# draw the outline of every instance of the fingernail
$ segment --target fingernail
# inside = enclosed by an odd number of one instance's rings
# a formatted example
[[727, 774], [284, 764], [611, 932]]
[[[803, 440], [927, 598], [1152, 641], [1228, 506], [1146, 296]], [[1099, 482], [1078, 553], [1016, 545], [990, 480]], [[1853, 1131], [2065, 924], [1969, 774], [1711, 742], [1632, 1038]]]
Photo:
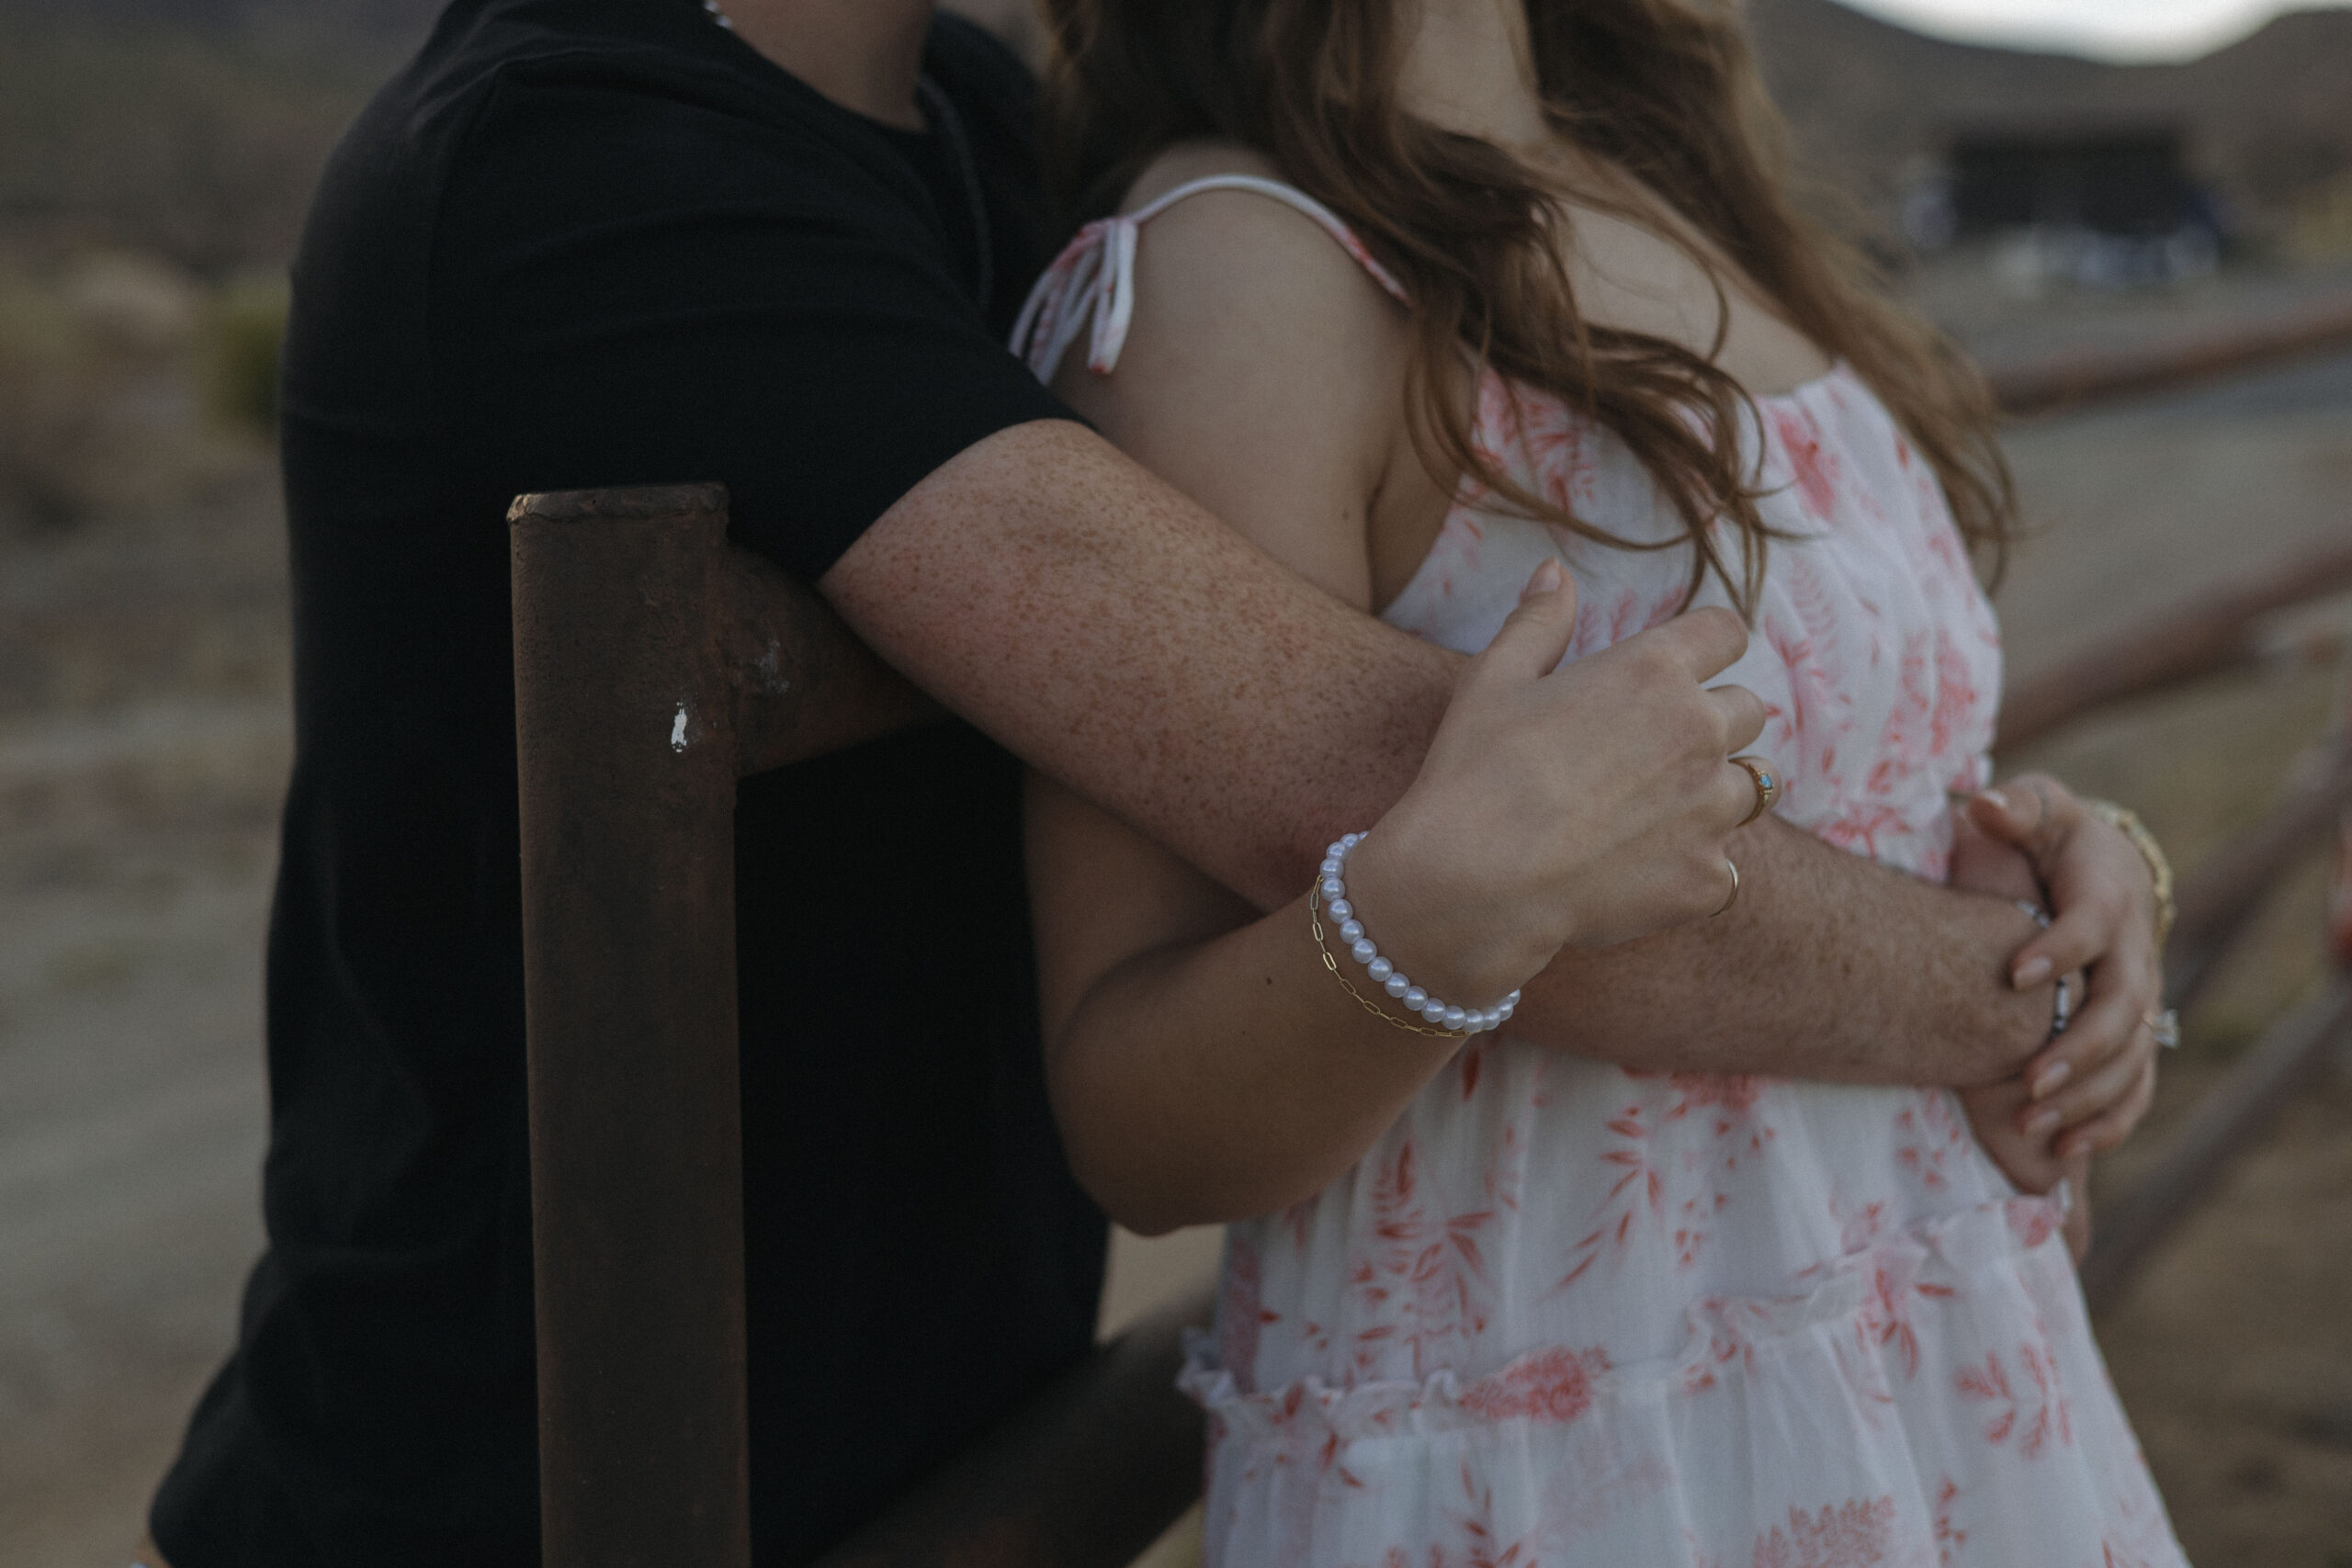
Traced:
[[2052, 1064], [2030, 1083], [2030, 1091], [2031, 1098], [2038, 1100], [2045, 1099], [2066, 1082], [2071, 1076], [2071, 1063], [2062, 1060]]
[[2010, 810], [2010, 804], [2006, 795], [1996, 788], [1989, 788], [1980, 793], [1980, 798], [1989, 801], [1997, 809], [2005, 813]]
[[2060, 1113], [2054, 1109], [2044, 1108], [2027, 1119], [2022, 1130], [2028, 1137], [2038, 1137], [2045, 1135], [2055, 1129], [2062, 1120]]
[[1555, 592], [1563, 582], [1563, 568], [1556, 557], [1544, 559], [1535, 570], [1522, 592], [1521, 599]]
[[2013, 985], [2019, 989], [2030, 989], [2049, 980], [2052, 973], [2052, 964], [2048, 958], [2037, 955], [2018, 964], [2013, 973]]

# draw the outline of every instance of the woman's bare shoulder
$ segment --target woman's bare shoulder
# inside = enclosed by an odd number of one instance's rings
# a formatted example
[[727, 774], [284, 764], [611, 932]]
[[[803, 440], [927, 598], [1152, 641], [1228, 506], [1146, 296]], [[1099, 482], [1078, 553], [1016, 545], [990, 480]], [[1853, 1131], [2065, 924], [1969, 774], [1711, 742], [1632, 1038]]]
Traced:
[[[1115, 366], [1098, 374], [1075, 352], [1061, 364], [1055, 389], [1111, 440], [1287, 564], [1351, 603], [1368, 603], [1363, 516], [1403, 437], [1403, 398], [1411, 343], [1407, 315], [1315, 219], [1261, 192], [1205, 191], [1161, 210], [1145, 225], [1135, 254], [1131, 316]], [[1131, 194], [1130, 210], [1194, 180], [1224, 173], [1279, 177], [1266, 161], [1230, 148], [1176, 148], [1152, 164]]]
[[[1317, 358], [1338, 348], [1346, 353], [1405, 336], [1405, 313], [1348, 250], [1307, 213], [1260, 191], [1230, 188], [1202, 191], [1164, 209], [1150, 219], [1136, 254], [1138, 314], [1183, 319], [1187, 331], [1238, 332], [1257, 353], [1280, 345]], [[1121, 208], [1133, 212], [1190, 184], [1224, 175], [1246, 175], [1286, 185], [1272, 161], [1250, 149], [1224, 142], [1189, 142], [1167, 149], [1144, 170]]]
[[[1188, 396], [1215, 386], [1220, 401], [1252, 391], [1290, 393], [1293, 385], [1354, 388], [1392, 378], [1401, 388], [1408, 334], [1405, 314], [1342, 244], [1304, 211], [1256, 190], [1201, 191], [1159, 211], [1145, 224], [1135, 252], [1132, 321], [1112, 388], [1077, 371], [1079, 356], [1065, 359], [1056, 384], [1090, 413], [1103, 396], [1138, 397], [1155, 389]], [[1233, 173], [1279, 180], [1270, 161], [1240, 148], [1204, 143], [1171, 148], [1145, 170], [1124, 206], [1132, 211], [1200, 179]], [[1325, 392], [1316, 402], [1327, 415], [1360, 413], [1351, 399]]]

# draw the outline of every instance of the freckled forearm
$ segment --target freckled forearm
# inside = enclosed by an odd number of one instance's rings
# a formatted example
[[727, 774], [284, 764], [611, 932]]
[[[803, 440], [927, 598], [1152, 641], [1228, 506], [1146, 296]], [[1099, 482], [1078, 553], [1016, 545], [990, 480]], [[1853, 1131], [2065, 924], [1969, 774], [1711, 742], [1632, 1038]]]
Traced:
[[1354, 1164], [1454, 1054], [1459, 1042], [1400, 1032], [1370, 1017], [1320, 964], [1303, 897], [1277, 913], [1208, 942], [1142, 954], [1098, 980], [1047, 1043], [1048, 1079], [1071, 1165], [1096, 1201], [1123, 1224], [1148, 1235], [1190, 1224], [1228, 1222], [1280, 1209], [1314, 1194]]
[[[1459, 657], [1385, 626], [1310, 587], [1078, 425], [1047, 423], [1000, 433], [933, 475], [847, 554], [821, 586], [846, 620], [899, 671], [1044, 772], [1059, 778], [1265, 910], [1298, 897], [1325, 842], [1377, 820], [1410, 784], [1450, 697]], [[2014, 994], [2002, 977], [2007, 959], [2031, 933], [2007, 904], [1921, 885], [1772, 821], [1747, 830], [1742, 899], [1730, 914], [1610, 950], [1566, 952], [1530, 988], [1519, 1032], [1562, 1049], [1634, 1066], [1881, 1082], [1989, 1083], [2013, 1070], [2047, 1034], [2048, 993]]]
[[2050, 1006], [2047, 991], [2018, 993], [2005, 980], [2007, 957], [2032, 934], [2030, 921], [2004, 901], [1953, 892], [1872, 864], [1776, 821], [1747, 829], [1734, 852], [1743, 871], [1743, 894], [1731, 912], [1611, 949], [1566, 951], [1530, 987], [1515, 1024], [1521, 1034], [1542, 1044], [1638, 1069], [1743, 1073], [1845, 1082], [1972, 1084], [1992, 1081], [2015, 1069], [2046, 1037]]
[[827, 576], [820, 587], [853, 628], [907, 678], [1039, 769], [1102, 805], [1264, 909], [1298, 897], [1329, 840], [1375, 820], [1409, 785], [1448, 701], [1460, 657], [1381, 625], [1306, 583], [1079, 425], [1048, 423], [1005, 431], [956, 457], [902, 501]]

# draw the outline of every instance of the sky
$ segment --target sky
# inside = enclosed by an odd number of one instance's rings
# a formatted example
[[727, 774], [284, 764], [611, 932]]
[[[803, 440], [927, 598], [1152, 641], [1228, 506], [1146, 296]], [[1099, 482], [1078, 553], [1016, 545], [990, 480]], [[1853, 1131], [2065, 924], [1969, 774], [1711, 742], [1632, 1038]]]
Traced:
[[1973, 41], [2064, 50], [2106, 59], [2141, 61], [2190, 59], [2245, 36], [2280, 12], [2316, 5], [2352, 6], [2352, 0], [1845, 0], [1848, 4], [1917, 29]]

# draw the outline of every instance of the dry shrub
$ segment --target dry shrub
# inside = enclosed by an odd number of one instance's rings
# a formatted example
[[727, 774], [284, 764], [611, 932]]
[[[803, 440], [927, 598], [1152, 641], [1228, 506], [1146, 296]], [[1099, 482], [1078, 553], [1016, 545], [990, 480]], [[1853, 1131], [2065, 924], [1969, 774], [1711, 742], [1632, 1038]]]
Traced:
[[226, 424], [254, 434], [269, 435], [276, 428], [278, 407], [279, 365], [289, 300], [288, 284], [281, 275], [256, 274], [240, 277], [222, 288], [213, 302], [207, 324], [205, 352], [208, 389], [212, 412]]
[[59, 529], [102, 512], [173, 505], [250, 467], [255, 457], [254, 434], [266, 429], [274, 413], [276, 344], [283, 316], [283, 284], [243, 282], [215, 291], [153, 254], [103, 252], [44, 268], [0, 255], [0, 528]]
[[0, 268], [0, 520], [21, 527], [53, 528], [70, 525], [89, 508], [83, 476], [110, 368], [97, 335], [58, 291], [17, 267]]

